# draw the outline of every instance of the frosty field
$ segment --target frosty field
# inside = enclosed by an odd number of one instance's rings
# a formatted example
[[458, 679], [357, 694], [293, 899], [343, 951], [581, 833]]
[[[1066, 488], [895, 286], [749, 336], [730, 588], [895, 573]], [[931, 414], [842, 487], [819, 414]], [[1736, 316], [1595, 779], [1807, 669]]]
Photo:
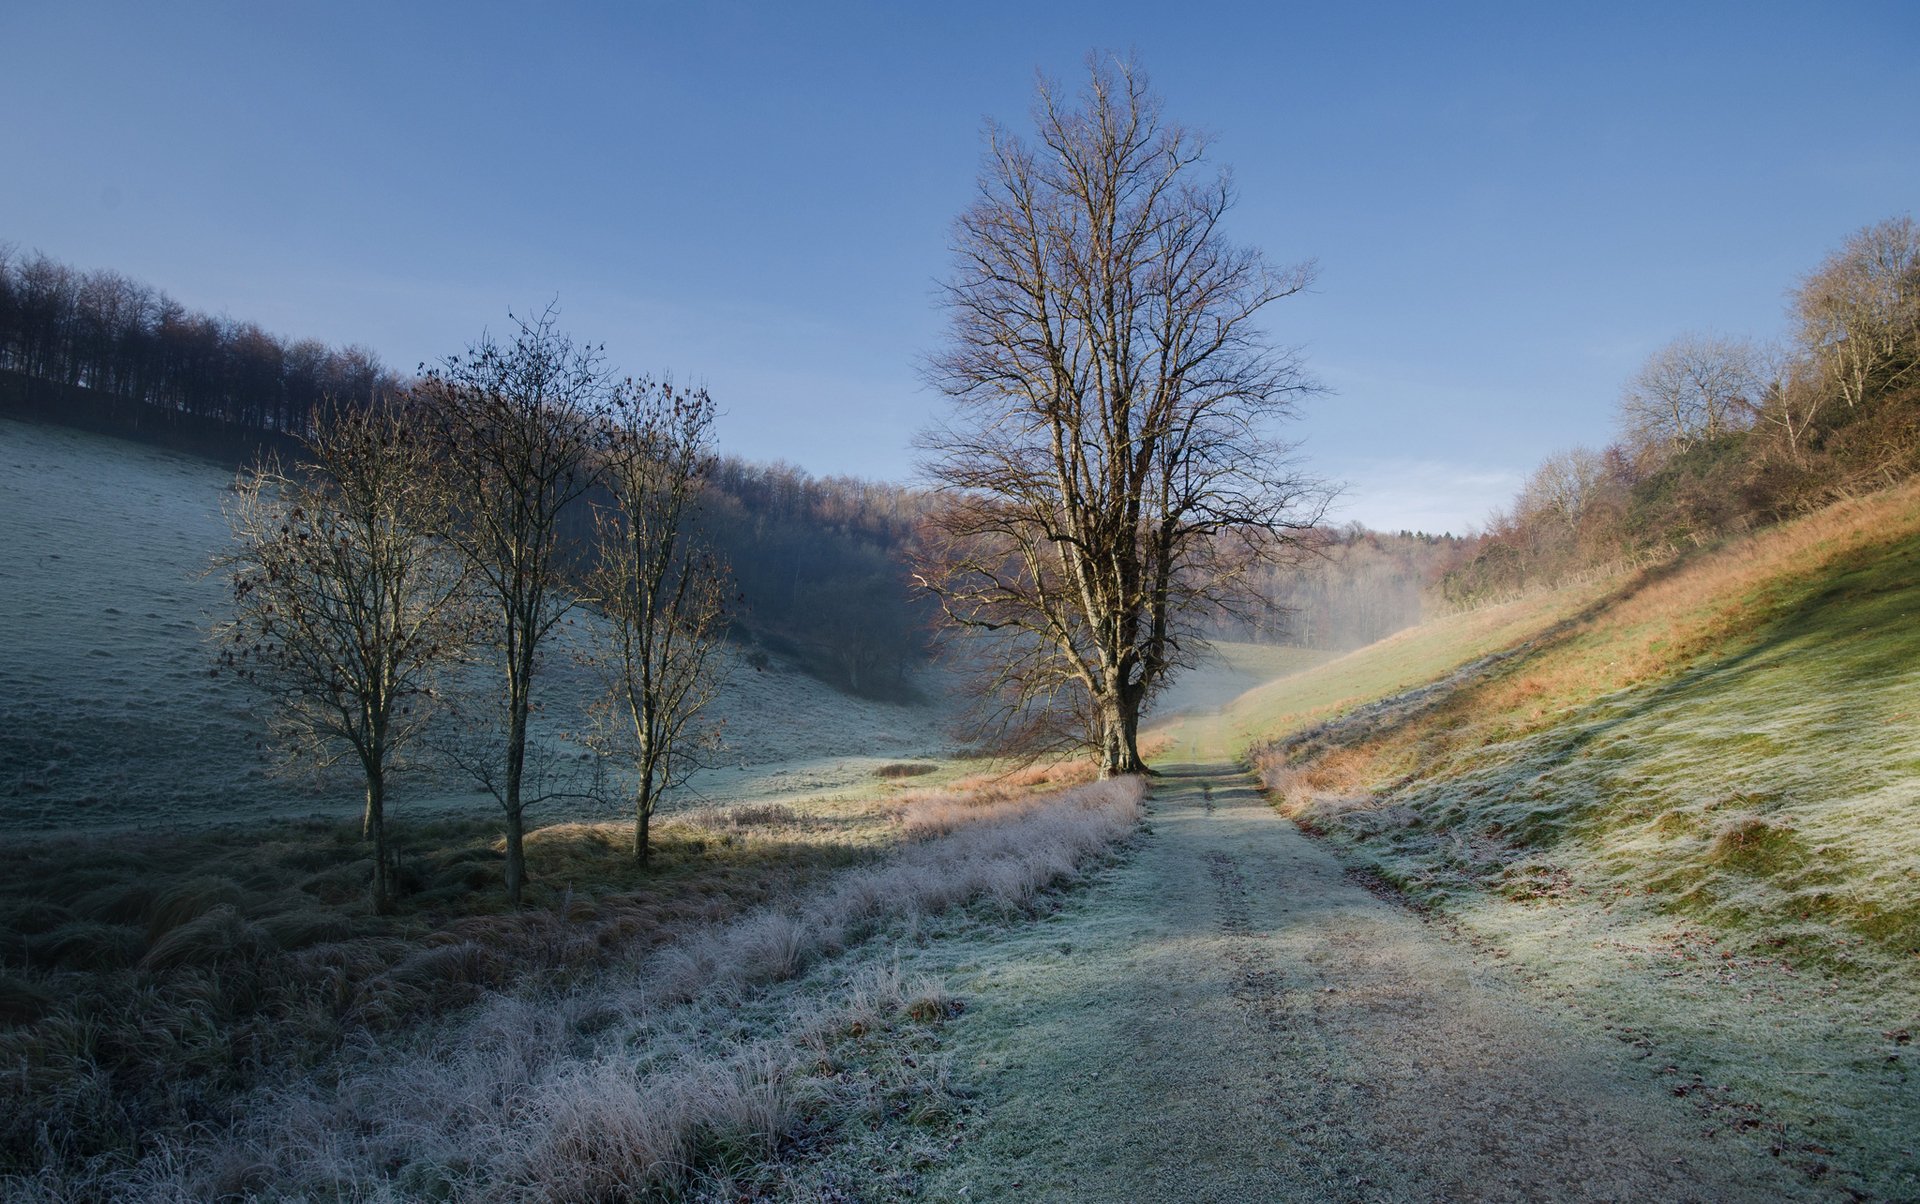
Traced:
[[[224, 582], [203, 575], [212, 554], [229, 539], [220, 506], [233, 476], [218, 465], [196, 458], [63, 428], [0, 419], [0, 822], [16, 833], [194, 826], [309, 814], [352, 815], [357, 807], [353, 782], [290, 778], [276, 771], [252, 693], [230, 680], [209, 676], [214, 660], [206, 634], [224, 599]], [[879, 765], [949, 752], [946, 707], [869, 701], [840, 694], [776, 660], [762, 672], [737, 663], [719, 707], [729, 746], [717, 765], [696, 778], [686, 803], [807, 794], [868, 783]], [[565, 740], [595, 684], [564, 652], [549, 659], [545, 708], [535, 732], [561, 755], [579, 755]], [[401, 778], [397, 813], [489, 813], [494, 805], [447, 771]], [[578, 803], [536, 811], [535, 822], [588, 818], [594, 809]], [[571, 639], [584, 639], [592, 621], [583, 616]]]

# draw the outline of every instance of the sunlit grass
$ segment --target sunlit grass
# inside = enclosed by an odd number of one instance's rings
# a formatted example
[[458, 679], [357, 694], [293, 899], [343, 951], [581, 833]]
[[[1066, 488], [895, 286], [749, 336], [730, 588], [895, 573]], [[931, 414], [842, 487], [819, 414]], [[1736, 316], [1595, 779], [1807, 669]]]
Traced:
[[1242, 756], [1251, 745], [1312, 725], [1368, 702], [1436, 680], [1469, 661], [1501, 650], [1544, 630], [1588, 603], [1601, 587], [1591, 586], [1575, 591], [1533, 593], [1521, 599], [1448, 616], [1403, 631], [1380, 642], [1337, 657], [1302, 649], [1268, 649], [1253, 645], [1222, 644], [1218, 646], [1230, 665], [1248, 664], [1255, 671], [1271, 673], [1274, 679], [1237, 696], [1221, 715], [1173, 720], [1154, 729], [1173, 747], [1180, 747], [1203, 727], [1213, 739], [1224, 741], [1226, 755]]
[[1831, 954], [1828, 925], [1870, 939], [1891, 959], [1913, 957], [1920, 944], [1914, 885], [1920, 870], [1920, 722], [1920, 491], [1911, 488], [1827, 511], [1682, 564], [1634, 577], [1533, 648], [1405, 711], [1284, 741], [1262, 754], [1270, 775], [1307, 822], [1367, 832], [1396, 876], [1441, 893], [1454, 884], [1532, 891], [1527, 851], [1545, 849], [1595, 883], [1633, 886], [1755, 939], [1800, 945], [1810, 957]]

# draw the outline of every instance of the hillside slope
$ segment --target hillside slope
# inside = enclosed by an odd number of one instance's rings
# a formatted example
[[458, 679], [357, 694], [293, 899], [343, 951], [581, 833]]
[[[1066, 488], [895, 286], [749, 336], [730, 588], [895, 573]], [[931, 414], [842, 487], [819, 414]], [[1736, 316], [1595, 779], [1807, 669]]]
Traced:
[[[207, 460], [65, 428], [0, 419], [0, 770], [0, 822], [15, 832], [214, 824], [317, 812], [351, 816], [357, 807], [354, 783], [292, 780], [274, 773], [254, 695], [225, 678], [213, 678], [207, 628], [226, 600], [224, 582], [203, 575], [213, 553], [230, 538], [219, 505], [233, 476]], [[694, 795], [718, 801], [836, 789], [871, 780], [872, 769], [888, 761], [948, 751], [946, 708], [850, 698], [775, 656], [760, 670], [737, 663], [717, 708], [726, 725], [726, 759], [694, 782]], [[564, 649], [550, 657], [538, 733], [562, 756], [579, 750], [564, 740], [597, 685]], [[444, 770], [402, 777], [397, 811], [492, 814], [495, 804]], [[543, 809], [540, 821], [584, 818], [578, 805]], [[571, 636], [576, 644], [591, 638], [592, 622], [584, 617]]]
[[[1447, 619], [1258, 691], [1235, 703], [1239, 732], [1266, 732], [1249, 753], [1283, 810], [1328, 840], [1354, 870], [1445, 918], [1669, 1066], [1677, 1092], [1699, 1100], [1707, 1125], [1777, 1125], [1781, 1153], [1872, 1195], [1920, 1192], [1920, 1090], [1909, 1076], [1910, 1040], [1920, 1026], [1920, 485], [1841, 505], [1670, 564], [1485, 614]], [[1421, 680], [1393, 694], [1377, 690], [1399, 667]]]

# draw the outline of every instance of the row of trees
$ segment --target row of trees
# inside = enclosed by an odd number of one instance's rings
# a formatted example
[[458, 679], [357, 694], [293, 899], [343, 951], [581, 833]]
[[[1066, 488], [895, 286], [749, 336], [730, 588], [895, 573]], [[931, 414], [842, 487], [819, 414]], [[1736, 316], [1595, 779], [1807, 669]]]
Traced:
[[[610, 645], [593, 654], [608, 686], [594, 743], [631, 772], [635, 857], [647, 858], [649, 822], [662, 792], [684, 776], [702, 739], [703, 713], [713, 695], [730, 591], [727, 571], [691, 530], [708, 472], [713, 402], [704, 391], [612, 377], [598, 349], [578, 345], [555, 328], [551, 310], [504, 343], [486, 337], [389, 402], [318, 416], [295, 471], [270, 464], [243, 471], [230, 516], [236, 545], [220, 558], [233, 584], [234, 616], [224, 626], [226, 665], [276, 700], [276, 726], [288, 749], [324, 761], [351, 756], [364, 773], [366, 834], [374, 846], [373, 900], [385, 910], [393, 892], [383, 824], [388, 780], [397, 759], [449, 704], [448, 676], [478, 653], [489, 653], [499, 679], [490, 722], [462, 722], [499, 739], [448, 746], [500, 803], [505, 819], [506, 895], [517, 906], [525, 889], [525, 820], [536, 788], [528, 771], [529, 731], [544, 650], [574, 607], [592, 604], [610, 621]], [[590, 505], [596, 539], [586, 548], [563, 537], [563, 515], [579, 504]]]
[[[958, 219], [947, 300], [952, 339], [927, 372], [954, 404], [951, 419], [921, 439], [934, 495], [725, 468], [736, 504], [709, 507], [708, 532], [760, 544], [749, 563], [761, 590], [814, 617], [810, 633], [855, 688], [879, 676], [873, 650], [916, 644], [910, 609], [892, 631], [849, 598], [897, 591], [896, 553], [910, 542], [915, 581], [956, 630], [982, 635], [986, 728], [1036, 748], [1078, 743], [1095, 751], [1103, 774], [1143, 772], [1137, 729], [1146, 700], [1200, 654], [1207, 630], [1272, 609], [1262, 572], [1319, 544], [1330, 491], [1298, 469], [1276, 429], [1315, 386], [1292, 353], [1267, 339], [1266, 310], [1309, 285], [1312, 265], [1277, 266], [1223, 232], [1234, 195], [1227, 174], [1208, 171], [1206, 138], [1167, 121], [1137, 64], [1094, 57], [1077, 104], [1040, 88], [1034, 144], [992, 126], [977, 202]], [[382, 536], [460, 566], [458, 597], [485, 599], [485, 632], [502, 668], [500, 757], [469, 759], [506, 812], [509, 897], [522, 891], [527, 732], [540, 649], [583, 594], [566, 587], [593, 568], [591, 591], [619, 625], [624, 674], [606, 711], [625, 715], [644, 780], [636, 802], [636, 850], [644, 852], [652, 775], [645, 750], [678, 739], [678, 720], [648, 715], [649, 698], [702, 700], [707, 688], [646, 667], [655, 650], [710, 648], [722, 624], [714, 559], [673, 550], [717, 473], [704, 448], [711, 408], [704, 395], [612, 382], [597, 356], [555, 332], [548, 313], [507, 346], [487, 341], [431, 370], [388, 403], [371, 387], [351, 420], [319, 414], [304, 474], [255, 476], [240, 496], [256, 512], [237, 519], [235, 663], [276, 688], [304, 729], [356, 754], [368, 768], [368, 826], [378, 828], [381, 759], [413, 726], [373, 718], [384, 706], [425, 706], [434, 693], [366, 651], [369, 630], [393, 640], [391, 618], [354, 616], [366, 590], [343, 584], [342, 549], [364, 579], [383, 541], [342, 518], [354, 465], [403, 440], [385, 416], [399, 412], [433, 448], [425, 466], [445, 496], [394, 509]], [[856, 549], [842, 564], [779, 555], [781, 515], [803, 514]], [[39, 333], [17, 342], [20, 370], [98, 389], [119, 378], [46, 353]], [[286, 431], [300, 426], [284, 402], [248, 405], [219, 393], [220, 414]], [[350, 612], [310, 630], [291, 624], [282, 594], [295, 589]], [[424, 590], [382, 601], [394, 613], [437, 614], [438, 571], [399, 578]], [[450, 634], [391, 644], [425, 664], [463, 642]], [[333, 637], [353, 654], [314, 659], [288, 644]], [[675, 626], [649, 633], [632, 617], [662, 614]], [[754, 492], [781, 499], [754, 512], [742, 500]]]
[[1821, 505], [1843, 495], [1892, 483], [1920, 470], [1920, 225], [1903, 215], [1855, 231], [1790, 294], [1791, 336], [1783, 346], [1713, 334], [1685, 334], [1654, 353], [1624, 387], [1617, 414], [1619, 440], [1602, 449], [1577, 448], [1552, 455], [1535, 470], [1508, 511], [1494, 516], [1479, 552], [1444, 581], [1449, 596], [1465, 601], [1552, 580], [1573, 571], [1691, 544]]

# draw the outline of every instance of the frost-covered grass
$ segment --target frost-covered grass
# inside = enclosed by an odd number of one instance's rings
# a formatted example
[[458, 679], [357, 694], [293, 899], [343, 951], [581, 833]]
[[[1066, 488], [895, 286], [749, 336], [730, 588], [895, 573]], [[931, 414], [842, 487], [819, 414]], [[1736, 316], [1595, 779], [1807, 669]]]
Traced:
[[481, 994], [524, 980], [561, 985], [802, 889], [839, 869], [870, 861], [898, 837], [898, 823], [885, 808], [848, 804], [834, 813], [755, 824], [751, 815], [667, 821], [657, 828], [653, 862], [643, 871], [633, 864], [622, 825], [563, 824], [534, 830], [527, 845], [533, 882], [527, 910], [507, 913], [501, 902], [501, 854], [491, 825], [469, 820], [402, 826], [396, 835], [403, 892], [396, 916], [374, 916], [367, 905], [370, 861], [355, 826], [306, 821], [175, 836], [67, 837], [15, 846], [22, 872], [0, 883], [0, 1092], [21, 1106], [0, 1110], [0, 1164], [17, 1171], [46, 1157], [64, 1165], [138, 1148], [145, 1136], [217, 1116], [224, 1099], [361, 1033], [392, 1033], [467, 1005]]
[[1908, 1082], [1909, 1039], [1920, 1027], [1920, 486], [1910, 486], [1834, 508], [1624, 580], [1567, 611], [1570, 618], [1496, 657], [1475, 661], [1436, 684], [1277, 735], [1253, 756], [1285, 810], [1422, 905], [1435, 907], [1628, 1035], [1690, 1062], [1742, 1098], [1778, 1108], [1840, 1151], [1879, 1193], [1920, 1191], [1912, 1134], [1920, 1131], [1920, 1091]]
[[[231, 540], [220, 507], [234, 474], [208, 461], [77, 430], [0, 419], [0, 595], [5, 597], [5, 622], [0, 624], [0, 822], [12, 831], [168, 830], [318, 814], [347, 818], [358, 812], [357, 785], [349, 778], [313, 781], [277, 775], [253, 694], [227, 678], [215, 678], [206, 630], [225, 602], [225, 584], [203, 575], [215, 551]], [[733, 670], [714, 714], [726, 724], [726, 757], [694, 778], [692, 798], [714, 802], [843, 791], [870, 784], [876, 769], [908, 758], [945, 759], [953, 749], [943, 680], [929, 675], [923, 704], [882, 703], [839, 694], [774, 657], [758, 670], [732, 654]], [[563, 760], [580, 756], [565, 734], [582, 729], [584, 707], [599, 686], [570, 652], [594, 637], [594, 620], [582, 615], [543, 667], [535, 739]], [[444, 769], [399, 776], [389, 814], [493, 816], [495, 805], [460, 774]], [[566, 803], [535, 813], [538, 821], [604, 819], [580, 803]]]
[[[148, 854], [137, 888], [99, 893], [86, 924], [127, 927], [126, 963], [27, 971], [13, 979], [37, 995], [0, 1037], [10, 1109], [1, 1150], [9, 1196], [211, 1198], [228, 1193], [365, 1198], [435, 1194], [572, 1199], [625, 1189], [666, 1191], [778, 1173], [767, 1165], [785, 1145], [868, 1106], [940, 1107], [924, 1073], [883, 1049], [845, 1082], [836, 1074], [845, 1041], [938, 1021], [946, 1005], [937, 983], [904, 983], [869, 952], [842, 966], [841, 954], [963, 906], [982, 916], [1018, 916], [1135, 827], [1143, 786], [1125, 779], [1034, 797], [1009, 793], [976, 801], [971, 821], [942, 836], [908, 830], [899, 807], [879, 802], [841, 826], [781, 803], [666, 825], [662, 863], [643, 875], [625, 865], [614, 830], [567, 824], [529, 841], [534, 865], [571, 862], [585, 886], [513, 916], [423, 911], [389, 920], [266, 893], [291, 863], [226, 861], [185, 882], [170, 882]], [[449, 870], [476, 862], [471, 845], [444, 856]], [[183, 866], [208, 847], [180, 849]]]

